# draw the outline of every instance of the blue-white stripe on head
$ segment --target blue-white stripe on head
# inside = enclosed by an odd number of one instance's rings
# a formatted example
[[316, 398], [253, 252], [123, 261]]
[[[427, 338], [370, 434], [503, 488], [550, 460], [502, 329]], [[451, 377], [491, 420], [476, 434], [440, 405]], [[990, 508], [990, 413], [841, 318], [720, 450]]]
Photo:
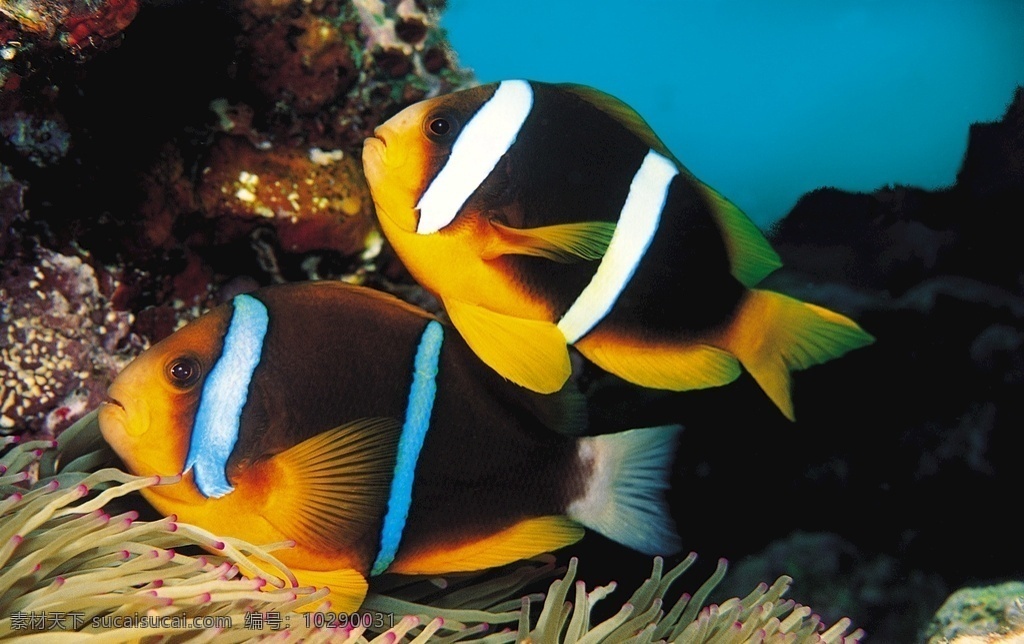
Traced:
[[616, 226], [606, 252], [591, 280], [557, 324], [569, 344], [575, 343], [587, 333], [607, 315], [630, 280], [654, 237], [667, 199], [670, 184], [679, 171], [672, 161], [650, 149], [633, 178]]
[[420, 211], [416, 232], [420, 234], [434, 233], [450, 224], [465, 203], [487, 177], [514, 142], [533, 105], [533, 91], [528, 81], [520, 80], [502, 81], [493, 95], [468, 121], [454, 143], [449, 158], [423, 194], [415, 207]]
[[376, 575], [383, 573], [392, 563], [400, 545], [411, 503], [415, 469], [430, 423], [436, 392], [436, 380], [441, 349], [443, 342], [443, 327], [436, 321], [430, 321], [424, 330], [415, 356], [413, 379], [409, 394], [406, 415], [398, 445], [397, 456], [390, 494], [381, 532], [380, 547], [370, 573]]
[[223, 342], [223, 350], [207, 377], [203, 387], [199, 408], [196, 414], [184, 470], [193, 469], [195, 482], [200, 492], [207, 497], [220, 497], [233, 491], [226, 475], [227, 461], [238, 439], [240, 419], [248, 394], [248, 390], [254, 371], [260, 360], [269, 320], [269, 315], [266, 306], [254, 297], [242, 294], [233, 298], [233, 314]]

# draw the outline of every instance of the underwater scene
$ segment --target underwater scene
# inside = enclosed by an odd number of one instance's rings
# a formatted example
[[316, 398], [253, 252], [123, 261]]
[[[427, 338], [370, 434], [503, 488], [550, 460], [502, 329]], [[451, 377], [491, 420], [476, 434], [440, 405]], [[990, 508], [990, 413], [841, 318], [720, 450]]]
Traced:
[[[875, 99], [856, 84], [873, 75], [926, 92], [940, 84], [897, 53], [933, 47], [925, 22], [904, 44], [893, 25], [914, 19], [900, 4], [843, 12], [831, 33], [820, 8], [782, 2], [778, 29], [740, 19], [734, 34], [768, 59], [731, 51], [714, 67], [700, 57], [729, 24], [718, 6], [693, 4], [664, 22], [686, 25], [679, 34], [590, 47], [624, 24], [599, 4], [543, 9], [443, 0], [0, 0], [0, 641], [649, 642], [1024, 642], [1024, 563], [1016, 521], [1024, 488], [1018, 433], [1024, 421], [1024, 271], [1013, 224], [1024, 210], [1024, 79], [1020, 5], [994, 0], [958, 14], [943, 97], [918, 118], [902, 93]], [[875, 37], [870, 54], [830, 76], [806, 62], [834, 36], [836, 51]], [[843, 85], [846, 72], [846, 113], [815, 92]], [[721, 108], [745, 84], [753, 113]], [[663, 45], [676, 37], [695, 63], [681, 65]], [[965, 61], [999, 70], [979, 81]], [[822, 144], [842, 160], [815, 161]], [[761, 92], [750, 78], [775, 69]]]

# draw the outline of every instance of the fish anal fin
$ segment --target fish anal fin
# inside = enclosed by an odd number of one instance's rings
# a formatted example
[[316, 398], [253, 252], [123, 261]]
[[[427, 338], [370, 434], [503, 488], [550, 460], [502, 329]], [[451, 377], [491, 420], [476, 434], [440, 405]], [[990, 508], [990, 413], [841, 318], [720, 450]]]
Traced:
[[[324, 601], [329, 601], [330, 605], [327, 610], [337, 613], [357, 611], [364, 601], [368, 588], [368, 583], [365, 577], [354, 569], [343, 569], [322, 571], [314, 570], [307, 570], [291, 568], [301, 586], [328, 587], [331, 591]], [[309, 612], [317, 609], [322, 603], [315, 602], [296, 609], [301, 612]]]
[[769, 397], [790, 420], [795, 419], [790, 390], [790, 371], [806, 368], [839, 357], [852, 350], [872, 343], [875, 339], [849, 318], [819, 306], [811, 304], [777, 293], [761, 290], [753, 290], [745, 298], [733, 323], [723, 335], [723, 344], [736, 355]]
[[481, 360], [506, 379], [539, 393], [552, 393], [561, 389], [572, 371], [565, 337], [554, 323], [515, 317], [495, 312], [473, 304], [446, 298], [444, 304], [451, 320], [467, 343]]
[[732, 275], [747, 287], [752, 287], [782, 265], [781, 259], [769, 243], [759, 228], [736, 205], [705, 184], [699, 183], [709, 200], [716, 219], [722, 229], [727, 251], [729, 255]]
[[350, 550], [350, 545], [378, 524], [387, 500], [401, 429], [400, 421], [389, 418], [370, 418], [358, 420], [318, 434], [266, 460], [253, 464], [253, 476], [268, 481], [262, 515], [287, 538], [312, 545], [315, 550], [337, 552]]
[[431, 549], [399, 556], [391, 566], [389, 572], [408, 574], [440, 574], [452, 572], [482, 570], [555, 550], [576, 542], [584, 535], [584, 528], [574, 521], [564, 516], [545, 516], [522, 521], [493, 535], [456, 545]]
[[739, 364], [735, 357], [728, 352], [710, 345], [690, 342], [675, 344], [665, 342], [648, 343], [635, 339], [622, 337], [614, 333], [595, 329], [574, 345], [584, 356], [603, 369], [635, 384], [650, 388], [680, 391], [720, 386], [735, 380], [741, 372]]
[[535, 256], [563, 263], [599, 259], [604, 255], [615, 229], [615, 223], [602, 221], [567, 223], [534, 228], [522, 229], [507, 226], [491, 220], [490, 224], [494, 233], [481, 255], [486, 260], [491, 260], [503, 255], [514, 254]]

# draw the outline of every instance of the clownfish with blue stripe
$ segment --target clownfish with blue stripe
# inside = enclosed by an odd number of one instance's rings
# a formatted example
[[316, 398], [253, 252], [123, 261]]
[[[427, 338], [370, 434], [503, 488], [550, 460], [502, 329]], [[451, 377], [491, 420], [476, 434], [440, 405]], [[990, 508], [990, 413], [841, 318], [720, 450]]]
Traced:
[[414, 278], [442, 300], [450, 319], [480, 357], [504, 377], [540, 393], [557, 391], [570, 376], [569, 344], [602, 369], [641, 386], [679, 391], [724, 385], [737, 378], [743, 365], [784, 415], [794, 420], [789, 371], [821, 363], [874, 341], [855, 322], [835, 312], [754, 286], [782, 263], [756, 226], [733, 204], [693, 176], [672, 154], [638, 114], [619, 100], [588, 87], [510, 80], [421, 101], [384, 122], [364, 144], [363, 164], [383, 233]]
[[143, 489], [146, 499], [159, 511], [219, 534], [262, 544], [293, 540], [296, 547], [275, 552], [303, 585], [330, 586], [332, 610], [356, 610], [367, 592], [368, 578], [381, 573], [436, 574], [484, 569], [557, 549], [580, 540], [586, 526], [643, 553], [672, 554], [681, 546], [664, 498], [680, 426], [646, 428], [593, 437], [580, 437], [586, 422], [585, 403], [577, 391], [543, 396], [506, 382], [481, 362], [455, 332], [423, 311], [380, 292], [333, 282], [280, 285], [241, 295], [192, 322], [144, 352], [117, 376], [98, 415], [102, 434], [133, 474], [183, 476], [178, 483]]

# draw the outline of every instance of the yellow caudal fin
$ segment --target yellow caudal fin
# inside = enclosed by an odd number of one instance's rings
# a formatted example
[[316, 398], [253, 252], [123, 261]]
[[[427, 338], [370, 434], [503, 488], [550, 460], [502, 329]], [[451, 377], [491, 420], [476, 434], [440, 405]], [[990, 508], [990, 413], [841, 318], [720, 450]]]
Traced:
[[649, 345], [596, 330], [583, 338], [574, 345], [584, 356], [603, 369], [633, 383], [645, 387], [678, 391], [707, 388], [724, 385], [736, 379], [741, 371], [738, 361], [728, 352], [709, 345], [701, 344], [669, 345], [665, 344]]
[[725, 333], [723, 342], [738, 358], [760, 386], [788, 419], [795, 420], [790, 388], [790, 371], [802, 369], [839, 357], [852, 350], [872, 343], [875, 339], [847, 317], [824, 308], [769, 291], [753, 290], [746, 297], [733, 323]]
[[461, 544], [399, 556], [387, 571], [405, 574], [440, 574], [454, 572], [480, 570], [502, 565], [522, 559], [553, 551], [576, 542], [584, 535], [584, 528], [574, 521], [564, 516], [547, 516], [525, 520], [493, 535]]
[[490, 223], [495, 233], [481, 256], [488, 261], [502, 255], [513, 254], [537, 256], [563, 263], [600, 259], [604, 254], [610, 242], [616, 226], [614, 222], [597, 221], [562, 224], [526, 229], [512, 228], [493, 221]]
[[[325, 609], [333, 612], [353, 612], [359, 609], [364, 600], [368, 587], [367, 581], [358, 571], [351, 569], [343, 569], [328, 571], [317, 571], [297, 569], [292, 569], [301, 586], [313, 586], [319, 588], [328, 587], [331, 593], [324, 599], [331, 604]], [[322, 603], [313, 603], [298, 609], [302, 612], [315, 610]]]
[[560, 390], [571, 374], [571, 366], [565, 337], [554, 323], [520, 318], [497, 313], [483, 307], [445, 298], [444, 304], [450, 318], [466, 342], [480, 359], [505, 378], [539, 393], [552, 393]]

